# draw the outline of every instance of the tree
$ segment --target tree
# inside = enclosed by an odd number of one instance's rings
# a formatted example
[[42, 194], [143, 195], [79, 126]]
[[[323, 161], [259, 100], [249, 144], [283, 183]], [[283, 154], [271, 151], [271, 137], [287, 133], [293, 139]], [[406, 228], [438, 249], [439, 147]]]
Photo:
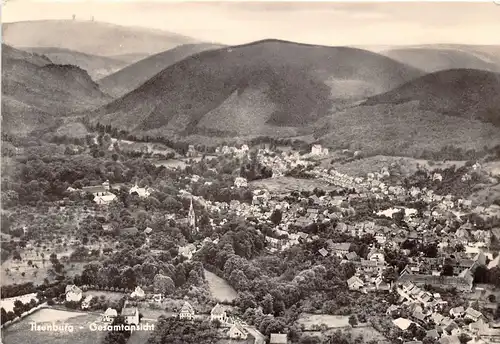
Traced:
[[444, 264], [442, 270], [442, 275], [445, 276], [453, 276], [453, 266], [452, 266], [449, 264]]
[[279, 209], [274, 209], [270, 217], [270, 221], [275, 225], [277, 225], [281, 223], [282, 219], [282, 211]]
[[356, 316], [354, 314], [350, 316], [348, 320], [349, 324], [353, 327], [355, 327], [358, 323]]
[[[107, 334], [103, 341], [103, 344], [126, 344], [131, 334], [131, 332], [126, 330], [120, 331], [122, 330], [112, 330], [114, 331], [107, 332]], [[114, 320], [111, 325], [111, 326], [116, 326], [125, 325], [125, 319], [123, 316], [119, 315]]]
[[264, 314], [273, 314], [273, 303], [274, 303], [272, 295], [268, 294], [266, 294], [261, 303], [262, 309]]
[[159, 274], [158, 274], [154, 277], [153, 286], [154, 286], [154, 290], [156, 293], [160, 293], [165, 295], [169, 295], [173, 293], [175, 290], [175, 284], [173, 280], [170, 277]]

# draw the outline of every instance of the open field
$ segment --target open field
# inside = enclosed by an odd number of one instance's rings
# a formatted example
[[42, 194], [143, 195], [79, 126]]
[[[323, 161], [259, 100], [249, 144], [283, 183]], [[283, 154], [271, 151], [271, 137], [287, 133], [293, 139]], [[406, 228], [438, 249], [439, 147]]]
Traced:
[[366, 327], [361, 327], [351, 328], [351, 327], [339, 329], [331, 329], [327, 331], [323, 332], [317, 331], [310, 331], [306, 332], [308, 335], [320, 338], [323, 338], [327, 336], [332, 335], [339, 330], [344, 333], [350, 333], [354, 339], [360, 336], [363, 338], [363, 342], [366, 343], [374, 340], [378, 342], [386, 342], [387, 340], [383, 335], [370, 326]]
[[271, 193], [280, 192], [290, 192], [295, 190], [299, 191], [306, 190], [312, 191], [313, 189], [317, 187], [326, 191], [336, 189], [336, 187], [332, 186], [325, 182], [315, 179], [303, 179], [291, 177], [279, 177], [277, 178], [271, 178], [260, 180], [256, 180], [249, 183], [250, 186], [257, 189], [268, 189]]
[[171, 169], [178, 168], [184, 168], [187, 166], [186, 163], [180, 160], [174, 159], [170, 159], [168, 160], [160, 160], [154, 163], [155, 166], [158, 167], [163, 166], [167, 168], [173, 168]]
[[212, 295], [216, 300], [221, 302], [228, 301], [232, 301], [237, 298], [238, 294], [225, 280], [210, 272], [206, 270], [204, 270], [205, 275], [205, 279], [208, 281], [209, 289]]
[[304, 325], [306, 331], [308, 330], [312, 330], [315, 325], [319, 326], [323, 324], [330, 328], [341, 328], [350, 326], [348, 321], [349, 317], [347, 316], [342, 316], [322, 314], [313, 314], [303, 313], [296, 322], [300, 325]]
[[[99, 316], [91, 314], [75, 312], [71, 312], [49, 309], [42, 309], [3, 330], [4, 344], [65, 344], [70, 343], [92, 344], [102, 342], [106, 332], [95, 331], [91, 331], [89, 327], [90, 323], [99, 321]], [[56, 325], [65, 325], [72, 326], [74, 332], [38, 331], [31, 331], [31, 325], [34, 321], [39, 325], [43, 325], [42, 322], [47, 323], [53, 323]]]
[[[50, 281], [54, 280], [48, 275], [48, 271], [52, 269], [51, 264], [47, 259], [43, 265], [41, 262], [33, 261], [33, 263], [38, 265], [38, 268], [28, 266], [26, 263], [20, 263], [14, 262], [10, 259], [2, 264], [2, 269], [0, 273], [2, 282], [2, 284], [7, 285], [17, 283], [21, 283], [32, 282], [36, 285], [43, 284], [45, 277]], [[72, 262], [68, 263], [63, 263], [68, 276], [73, 276], [82, 272], [84, 266], [89, 263], [81, 262]], [[9, 268], [9, 272], [5, 271]]]

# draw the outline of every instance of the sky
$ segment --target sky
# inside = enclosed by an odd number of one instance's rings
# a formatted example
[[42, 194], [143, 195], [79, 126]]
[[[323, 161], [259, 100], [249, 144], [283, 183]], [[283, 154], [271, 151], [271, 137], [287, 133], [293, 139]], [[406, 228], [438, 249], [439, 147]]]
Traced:
[[267, 38], [274, 38], [306, 43], [329, 45], [400, 45], [445, 43], [468, 44], [500, 44], [500, 5], [491, 1], [479, 3], [451, 2], [366, 2], [362, 3], [344, 2], [265, 2], [261, 1], [247, 2], [240, 1], [224, 2], [180, 2], [164, 1], [92, 0], [88, 1], [74, 0], [57, 1], [39, 0], [3, 0], [7, 2], [2, 10], [2, 22], [58, 19], [70, 19], [74, 13], [77, 20], [89, 20], [94, 15], [94, 20], [127, 26], [137, 26], [164, 30], [189, 36], [202, 40], [227, 44], [239, 44]]

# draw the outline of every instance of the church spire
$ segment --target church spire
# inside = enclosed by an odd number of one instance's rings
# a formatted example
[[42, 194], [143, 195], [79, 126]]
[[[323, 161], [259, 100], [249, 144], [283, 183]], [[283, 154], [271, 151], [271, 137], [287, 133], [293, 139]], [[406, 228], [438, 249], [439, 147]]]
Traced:
[[192, 198], [191, 197], [190, 206], [190, 207], [188, 215], [188, 223], [190, 227], [194, 230], [196, 226], [196, 221]]

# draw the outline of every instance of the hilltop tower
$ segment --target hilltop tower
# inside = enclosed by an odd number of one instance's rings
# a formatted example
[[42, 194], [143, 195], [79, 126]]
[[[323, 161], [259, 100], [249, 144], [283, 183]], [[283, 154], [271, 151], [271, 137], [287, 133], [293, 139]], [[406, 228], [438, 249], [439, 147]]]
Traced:
[[188, 215], [188, 223], [192, 230], [195, 230], [196, 228], [196, 219], [193, 205], [193, 201], [191, 197], [190, 207]]

